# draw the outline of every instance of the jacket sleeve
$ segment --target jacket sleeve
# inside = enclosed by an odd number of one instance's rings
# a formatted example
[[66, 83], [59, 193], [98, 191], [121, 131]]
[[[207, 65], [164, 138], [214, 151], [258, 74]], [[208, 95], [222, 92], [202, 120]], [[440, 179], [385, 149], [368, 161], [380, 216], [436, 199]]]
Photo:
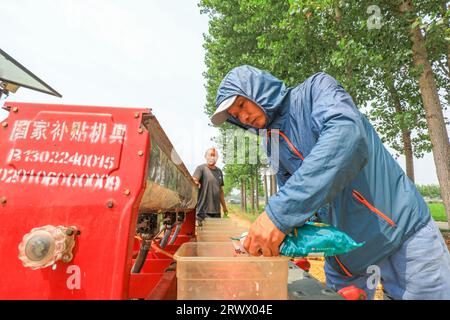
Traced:
[[270, 198], [266, 211], [271, 220], [282, 232], [289, 233], [295, 227], [303, 225], [317, 210], [333, 200], [339, 192], [343, 190], [367, 163], [368, 155], [368, 146], [361, 115], [349, 95], [334, 78], [324, 73], [319, 73], [305, 81], [305, 94], [311, 101], [311, 120], [313, 133], [318, 138], [315, 145], [302, 164], [286, 182], [276, 195]]
[[288, 172], [283, 168], [278, 168], [278, 170], [276, 174], [276, 179], [278, 187], [279, 188], [283, 187], [288, 179], [289, 177]]

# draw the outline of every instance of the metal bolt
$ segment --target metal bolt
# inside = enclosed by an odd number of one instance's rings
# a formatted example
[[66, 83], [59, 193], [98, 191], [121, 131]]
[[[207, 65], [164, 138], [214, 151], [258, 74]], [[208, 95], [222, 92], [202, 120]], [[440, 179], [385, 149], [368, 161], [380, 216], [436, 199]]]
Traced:
[[140, 116], [139, 112], [135, 112], [134, 114], [134, 118], [139, 118], [139, 114]]
[[130, 191], [129, 189], [125, 189], [124, 192], [125, 195], [128, 196], [129, 196], [131, 192]]
[[144, 154], [145, 153], [141, 150], [139, 150], [138, 153], [139, 156], [143, 156]]
[[113, 208], [114, 206], [114, 204], [112, 200], [111, 200], [107, 201], [106, 207], [107, 206], [109, 208]]
[[8, 125], [8, 123], [7, 122], [3, 122], [2, 125], [2, 127], [6, 128]]
[[0, 203], [4, 205], [5, 203], [6, 205], [7, 201], [6, 197], [2, 197], [0, 200]]
[[13, 107], [12, 110], [13, 112], [17, 113], [19, 109], [17, 108], [19, 107]]

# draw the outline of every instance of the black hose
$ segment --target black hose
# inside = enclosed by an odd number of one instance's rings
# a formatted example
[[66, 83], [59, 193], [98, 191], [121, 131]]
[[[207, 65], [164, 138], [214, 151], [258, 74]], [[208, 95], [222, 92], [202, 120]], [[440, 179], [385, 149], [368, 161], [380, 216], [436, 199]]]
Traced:
[[167, 246], [168, 239], [172, 231], [172, 227], [170, 225], [170, 227], [168, 226], [160, 243], [160, 248], [165, 248], [166, 244]]
[[169, 243], [169, 245], [173, 245], [175, 242], [181, 229], [182, 225], [181, 223], [178, 223], [175, 230], [174, 234], [173, 234]]
[[140, 272], [142, 268], [145, 263], [147, 256], [151, 246], [152, 240], [150, 239], [142, 239], [139, 252], [132, 269], [131, 273], [140, 273]]

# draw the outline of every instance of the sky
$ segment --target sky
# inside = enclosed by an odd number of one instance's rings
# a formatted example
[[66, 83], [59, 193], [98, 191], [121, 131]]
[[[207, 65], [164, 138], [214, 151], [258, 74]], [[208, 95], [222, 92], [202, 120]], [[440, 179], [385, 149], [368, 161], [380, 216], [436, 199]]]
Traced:
[[[23, 88], [8, 97], [8, 101], [130, 107], [150, 107], [191, 174], [196, 166], [204, 162], [204, 150], [215, 145], [210, 139], [219, 133], [216, 128], [210, 126], [208, 116], [203, 112], [206, 99], [205, 80], [202, 73], [206, 70], [204, 62], [203, 35], [208, 29], [208, 17], [199, 13], [198, 0], [176, 0], [172, 1], [149, 0], [14, 0], [1, 5], [0, 18], [3, 32], [0, 41], [0, 48], [6, 52], [63, 95], [62, 99]], [[432, 155], [428, 153], [423, 159], [415, 160], [416, 182], [420, 184], [438, 183]], [[404, 169], [404, 157], [399, 157], [399, 163]], [[8, 113], [0, 111], [0, 119], [4, 119]]]

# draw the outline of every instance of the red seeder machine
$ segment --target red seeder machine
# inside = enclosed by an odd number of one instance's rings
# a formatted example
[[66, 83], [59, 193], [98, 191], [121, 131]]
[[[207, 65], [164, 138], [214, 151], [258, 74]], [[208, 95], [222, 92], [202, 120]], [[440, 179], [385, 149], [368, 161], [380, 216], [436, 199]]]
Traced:
[[[195, 209], [198, 188], [150, 109], [99, 107], [5, 102], [4, 107], [10, 114], [0, 124], [0, 232], [2, 236], [0, 243], [0, 299], [176, 299], [176, 281], [173, 254], [182, 243], [193, 240], [195, 229]], [[59, 94], [0, 49], [0, 96], [14, 92], [21, 86], [59, 96]]]

